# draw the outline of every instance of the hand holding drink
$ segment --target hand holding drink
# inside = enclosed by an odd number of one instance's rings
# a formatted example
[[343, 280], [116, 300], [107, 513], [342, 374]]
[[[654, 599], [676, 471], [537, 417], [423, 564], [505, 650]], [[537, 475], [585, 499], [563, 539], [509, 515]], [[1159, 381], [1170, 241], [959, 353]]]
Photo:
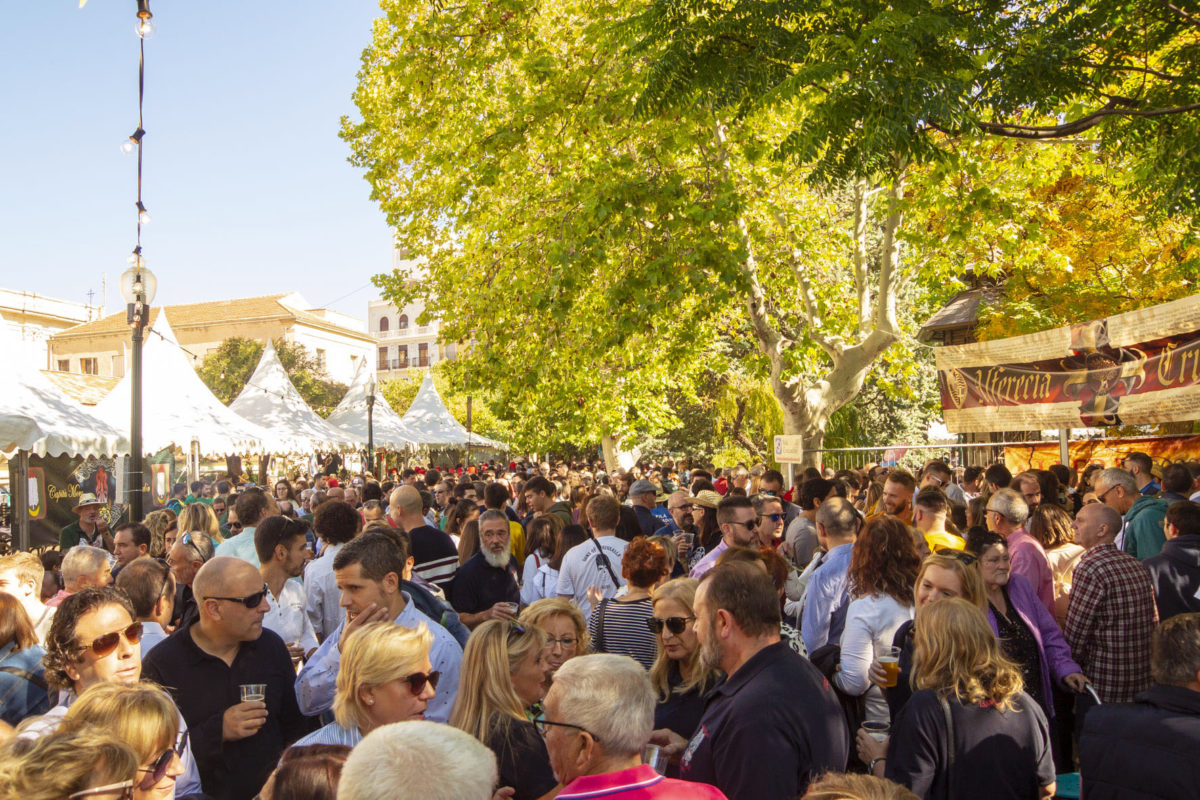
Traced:
[[899, 673], [899, 660], [900, 648], [889, 645], [878, 645], [876, 649], [876, 657], [878, 664], [882, 667], [883, 677], [879, 684], [885, 688], [891, 688], [897, 686]]

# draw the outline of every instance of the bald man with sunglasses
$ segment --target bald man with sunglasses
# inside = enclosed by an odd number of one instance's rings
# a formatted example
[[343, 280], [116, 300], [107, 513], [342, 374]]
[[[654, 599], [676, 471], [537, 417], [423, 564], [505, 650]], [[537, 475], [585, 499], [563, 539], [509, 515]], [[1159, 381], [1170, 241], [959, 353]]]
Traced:
[[[192, 583], [200, 618], [178, 630], [147, 655], [144, 675], [168, 689], [191, 729], [191, 739], [205, 791], [215, 798], [252, 799], [260, 790], [287, 746], [317, 726], [299, 712], [293, 688], [295, 673], [287, 646], [276, 633], [263, 628], [262, 621], [269, 608], [263, 577], [253, 565], [239, 558], [218, 556], [203, 564]], [[242, 701], [240, 686], [256, 684], [266, 685], [264, 700]]]
[[[21, 738], [34, 739], [55, 732], [77, 697], [93, 686], [109, 681], [127, 684], [137, 683], [142, 677], [142, 662], [140, 648], [142, 625], [135, 621], [134, 611], [127, 596], [118, 587], [87, 588], [65, 599], [56, 613], [46, 640], [46, 679], [51, 687], [59, 690], [59, 704], [40, 717], [27, 721], [20, 734]], [[183, 772], [176, 780], [175, 797], [202, 794], [200, 777], [190, 743], [179, 754]], [[180, 714], [180, 734], [187, 731], [186, 719]]]

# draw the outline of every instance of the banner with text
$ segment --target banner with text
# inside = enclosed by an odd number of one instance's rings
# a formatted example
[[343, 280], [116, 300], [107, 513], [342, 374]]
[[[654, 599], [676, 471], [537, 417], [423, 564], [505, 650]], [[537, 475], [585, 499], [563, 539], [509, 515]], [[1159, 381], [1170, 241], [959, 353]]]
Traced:
[[1200, 419], [1200, 294], [1179, 300], [1102, 319], [1008, 339], [937, 348], [935, 352], [945, 425], [953, 433], [1150, 424]]

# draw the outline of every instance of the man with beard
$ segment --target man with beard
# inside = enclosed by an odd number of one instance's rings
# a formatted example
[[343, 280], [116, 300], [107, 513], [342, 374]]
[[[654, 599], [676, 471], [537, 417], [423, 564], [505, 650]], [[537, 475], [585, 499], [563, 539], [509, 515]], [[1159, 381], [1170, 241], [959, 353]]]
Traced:
[[519, 606], [518, 565], [510, 550], [509, 520], [502, 510], [490, 509], [481, 514], [478, 520], [480, 544], [480, 550], [458, 569], [450, 593], [451, 602], [464, 624], [473, 629], [483, 622], [493, 619], [506, 620], [513, 618]]
[[916, 479], [909, 473], [897, 470], [891, 473], [885, 482], [881, 500], [884, 512], [897, 517], [907, 524], [911, 524], [913, 513], [912, 505], [916, 490]]
[[842, 710], [827, 681], [810, 662], [781, 641], [778, 597], [769, 576], [756, 564], [736, 562], [719, 565], [706, 574], [696, 593], [694, 626], [705, 666], [724, 672], [728, 677], [712, 691], [699, 726], [689, 742], [668, 730], [656, 730], [649, 741], [662, 746], [669, 756], [681, 755], [681, 778], [714, 785], [731, 798], [754, 798], [758, 800], [791, 800], [804, 794], [810, 781], [823, 772], [845, 770], [849, 751], [849, 735]]

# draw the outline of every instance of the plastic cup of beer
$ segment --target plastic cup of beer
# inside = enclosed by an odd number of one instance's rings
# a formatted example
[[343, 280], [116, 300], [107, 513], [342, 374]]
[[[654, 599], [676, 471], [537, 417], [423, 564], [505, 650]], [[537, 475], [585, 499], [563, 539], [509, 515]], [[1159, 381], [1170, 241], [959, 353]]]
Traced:
[[888, 645], [878, 645], [876, 649], [876, 658], [884, 669], [885, 677], [882, 687], [891, 688], [898, 684], [900, 647]]
[[890, 724], [884, 721], [877, 721], [867, 720], [862, 723], [861, 729], [877, 742], [886, 742], [890, 734]]
[[497, 604], [501, 611], [511, 616], [515, 617], [519, 609], [518, 604], [510, 602], [502, 602]]
[[242, 684], [240, 687], [240, 696], [242, 702], [265, 702], [266, 684]]
[[658, 745], [648, 744], [643, 748], [643, 763], [650, 766], [659, 774], [665, 774], [668, 764], [668, 758]]

